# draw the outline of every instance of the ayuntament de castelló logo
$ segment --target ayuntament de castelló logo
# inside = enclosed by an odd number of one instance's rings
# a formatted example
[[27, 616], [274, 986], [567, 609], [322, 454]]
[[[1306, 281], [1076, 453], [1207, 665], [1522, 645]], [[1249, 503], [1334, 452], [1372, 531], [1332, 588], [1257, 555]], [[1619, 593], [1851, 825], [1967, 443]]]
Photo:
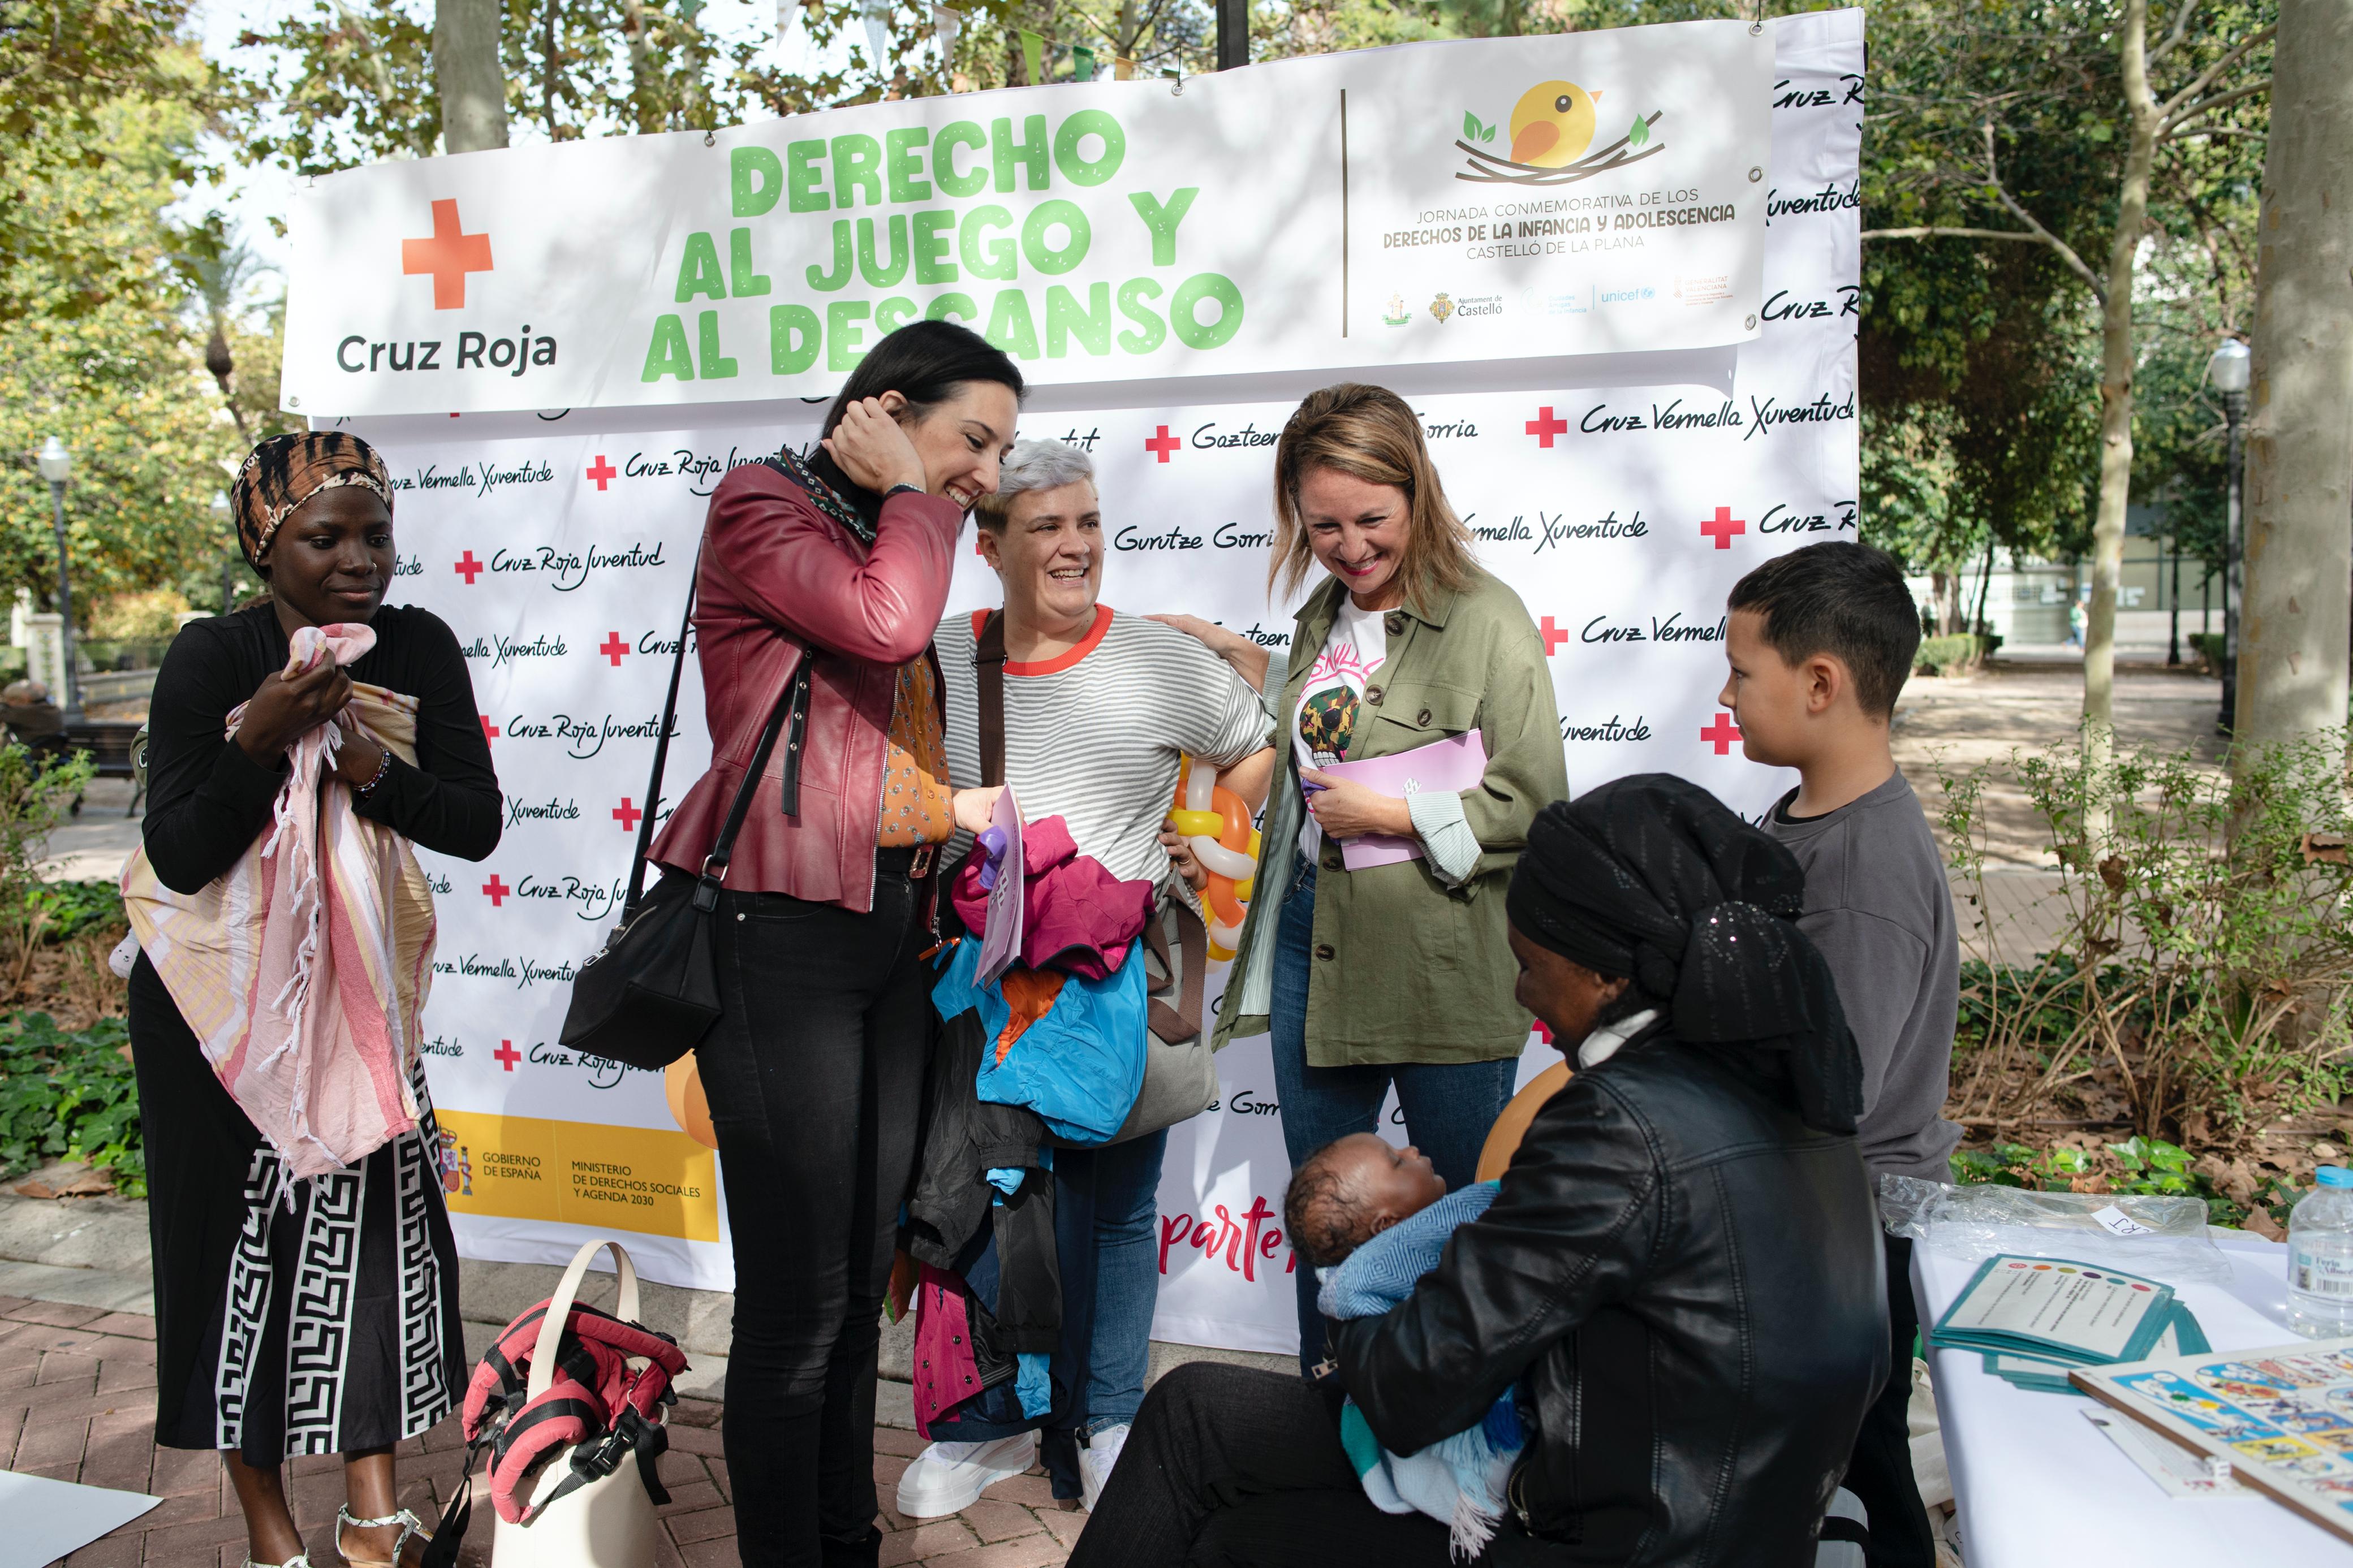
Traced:
[[1454, 176], [1465, 182], [1551, 185], [1580, 182], [1665, 151], [1665, 142], [1655, 140], [1652, 130], [1663, 111], [1635, 116], [1628, 131], [1609, 144], [1590, 152], [1597, 132], [1600, 90], [1589, 91], [1570, 81], [1556, 79], [1539, 83], [1524, 92], [1510, 113], [1508, 152], [1504, 156], [1483, 149], [1495, 142], [1498, 127], [1465, 111], [1461, 135], [1453, 144], [1469, 157], [1465, 167]]

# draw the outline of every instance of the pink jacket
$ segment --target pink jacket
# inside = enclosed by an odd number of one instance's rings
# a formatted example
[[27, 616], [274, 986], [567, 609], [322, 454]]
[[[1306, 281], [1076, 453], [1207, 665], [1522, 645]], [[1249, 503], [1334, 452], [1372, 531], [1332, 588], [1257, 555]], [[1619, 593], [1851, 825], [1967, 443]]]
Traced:
[[779, 742], [754, 795], [724, 880], [733, 890], [775, 892], [871, 911], [887, 737], [899, 667], [928, 651], [947, 597], [962, 510], [944, 498], [902, 492], [886, 499], [871, 551], [812, 504], [798, 486], [768, 466], [750, 463], [727, 474], [710, 500], [693, 620], [712, 749], [712, 766], [685, 796], [654, 844], [652, 859], [691, 873], [699, 870], [722, 825], [765, 721], [805, 657], [814, 660], [810, 709], [800, 762], [798, 816], [782, 814], [779, 781], [787, 749]]
[[[1157, 889], [1151, 880], [1120, 881], [1094, 858], [1080, 855], [1062, 816], [1054, 816], [1026, 824], [1022, 838], [1025, 877], [1021, 963], [1034, 971], [1053, 968], [1087, 979], [1103, 979], [1117, 971], [1132, 942], [1143, 932], [1156, 906]], [[969, 931], [984, 931], [988, 894], [979, 888], [977, 856], [967, 860], [950, 890], [954, 908]]]

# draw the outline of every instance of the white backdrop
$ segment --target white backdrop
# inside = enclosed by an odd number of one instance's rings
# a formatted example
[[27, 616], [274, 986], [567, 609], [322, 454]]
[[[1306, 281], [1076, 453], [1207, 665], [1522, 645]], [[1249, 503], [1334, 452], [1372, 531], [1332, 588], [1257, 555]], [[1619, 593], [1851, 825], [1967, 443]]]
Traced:
[[[729, 464], [812, 438], [821, 401], [668, 408], [387, 417], [340, 421], [378, 443], [399, 481], [397, 600], [432, 608], [462, 639], [510, 813], [501, 847], [480, 867], [431, 857], [441, 932], [428, 1025], [435, 1099], [504, 1154], [467, 1145], [468, 1173], [570, 1186], [573, 1206], [502, 1218], [453, 1201], [460, 1249], [474, 1257], [557, 1262], [598, 1218], [644, 1227], [629, 1243], [649, 1278], [719, 1289], [733, 1283], [725, 1238], [701, 1168], [664, 1184], [617, 1173], [607, 1181], [642, 1211], [582, 1209], [598, 1181], [581, 1176], [578, 1137], [598, 1128], [647, 1130], [648, 1149], [675, 1134], [657, 1076], [568, 1060], [555, 1045], [572, 965], [602, 939], [622, 881], [705, 499]], [[1572, 788], [1641, 771], [1675, 771], [1754, 816], [1791, 780], [1745, 762], [1720, 707], [1722, 601], [1736, 577], [1773, 552], [1855, 532], [1857, 486], [1855, 348], [1862, 21], [1851, 10], [1777, 21], [1760, 335], [1718, 358], [1652, 355], [1584, 363], [1572, 385], [1554, 368], [1394, 372], [1384, 377], [1415, 398], [1451, 499], [1479, 533], [1482, 561], [1514, 585], [1549, 637]], [[1021, 433], [1084, 444], [1097, 461], [1111, 552], [1103, 597], [1122, 610], [1187, 610], [1286, 645], [1292, 607], [1265, 597], [1271, 445], [1297, 395], [1322, 377], [1264, 392], [1262, 401], [1117, 405], [1082, 386], [1041, 389], [1023, 416]], [[1281, 1352], [1296, 1343], [1279, 1202], [1287, 1172], [1265, 1039], [1240, 1040], [1219, 1058], [1220, 1109], [1173, 1131], [1160, 1199], [1164, 1269], [1155, 1338]], [[708, 757], [696, 673], [690, 658], [667, 796], [681, 795]], [[568, 1179], [493, 1130], [497, 1119], [574, 1132]], [[950, 607], [994, 604], [994, 580], [966, 546]], [[1555, 1058], [1538, 1044], [1522, 1063], [1524, 1079]]]

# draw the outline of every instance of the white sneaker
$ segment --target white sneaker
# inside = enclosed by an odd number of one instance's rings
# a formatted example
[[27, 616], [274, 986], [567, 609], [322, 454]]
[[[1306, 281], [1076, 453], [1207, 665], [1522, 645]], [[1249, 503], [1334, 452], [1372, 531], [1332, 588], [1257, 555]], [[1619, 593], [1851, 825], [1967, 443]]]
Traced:
[[1082, 1489], [1082, 1507], [1091, 1514], [1113, 1470], [1131, 1429], [1130, 1424], [1120, 1424], [1093, 1435], [1080, 1451], [1079, 1460]]
[[934, 1442], [908, 1466], [899, 1480], [896, 1506], [900, 1515], [917, 1518], [934, 1518], [955, 1514], [976, 1501], [989, 1486], [1026, 1472], [1036, 1461], [1037, 1435], [1033, 1431], [987, 1442]]

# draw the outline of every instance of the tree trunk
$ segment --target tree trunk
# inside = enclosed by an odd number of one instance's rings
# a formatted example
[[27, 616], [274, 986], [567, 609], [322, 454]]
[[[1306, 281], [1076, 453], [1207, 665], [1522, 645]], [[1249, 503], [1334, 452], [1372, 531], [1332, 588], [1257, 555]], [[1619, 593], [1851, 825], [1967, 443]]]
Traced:
[[[2102, 438], [2099, 488], [2093, 539], [2093, 582], [2085, 627], [2084, 719], [2086, 768], [2098, 772], [2112, 756], [2115, 634], [2132, 459], [2134, 345], [2133, 306], [2134, 261], [2146, 218], [2158, 112], [2147, 79], [2146, 50], [2147, 0], [2127, 0], [2121, 40], [2122, 76], [2130, 123], [2116, 226], [2106, 268], [2103, 317]], [[2095, 837], [2106, 828], [2097, 813], [2090, 826]]]
[[505, 147], [508, 143], [501, 47], [502, 6], [498, 0], [438, 0], [432, 48], [437, 89], [440, 103], [444, 152], [452, 153]]
[[2245, 459], [2244, 582], [2235, 737], [2252, 749], [2348, 723], [2348, 574], [2353, 569], [2353, 9], [2339, 0], [2282, 0], [2260, 217], [2249, 428]]

